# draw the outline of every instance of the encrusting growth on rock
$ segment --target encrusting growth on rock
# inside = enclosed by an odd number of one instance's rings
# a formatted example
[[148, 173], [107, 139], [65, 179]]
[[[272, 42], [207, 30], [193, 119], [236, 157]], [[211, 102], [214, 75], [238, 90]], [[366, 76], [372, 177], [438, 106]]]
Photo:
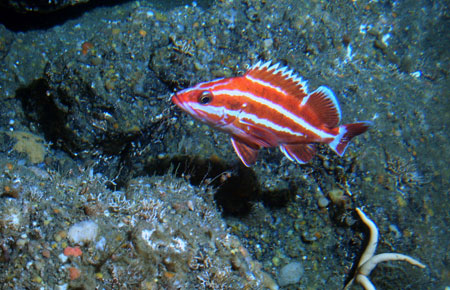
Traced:
[[405, 261], [413, 265], [417, 266], [421, 268], [425, 268], [426, 266], [417, 260], [409, 256], [397, 253], [386, 253], [375, 255], [374, 256], [378, 242], [378, 230], [376, 224], [366, 216], [364, 212], [360, 208], [356, 208], [356, 210], [361, 219], [364, 223], [369, 229], [370, 233], [369, 242], [358, 263], [358, 266], [355, 274], [353, 278], [345, 285], [344, 290], [349, 289], [350, 287], [355, 281], [361, 285], [364, 289], [369, 290], [374, 290], [376, 289], [368, 277], [373, 269], [381, 262], [390, 261]]

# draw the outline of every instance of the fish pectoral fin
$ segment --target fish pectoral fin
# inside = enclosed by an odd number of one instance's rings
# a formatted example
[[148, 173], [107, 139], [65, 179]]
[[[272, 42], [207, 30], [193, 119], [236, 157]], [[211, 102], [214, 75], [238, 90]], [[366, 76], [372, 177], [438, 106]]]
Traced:
[[236, 153], [241, 160], [244, 164], [245, 166], [249, 167], [255, 163], [258, 155], [259, 148], [255, 148], [245, 143], [239, 141], [231, 137], [231, 141]]
[[241, 120], [238, 122], [240, 122], [239, 127], [243, 128], [246, 133], [252, 137], [252, 142], [256, 144], [261, 147], [274, 147], [278, 145], [278, 137], [271, 131], [253, 124], [245, 122]]
[[292, 161], [302, 164], [309, 162], [311, 160], [315, 153], [315, 148], [314, 144], [295, 144], [287, 145], [289, 144], [279, 145], [280, 150], [284, 153], [286, 157]]

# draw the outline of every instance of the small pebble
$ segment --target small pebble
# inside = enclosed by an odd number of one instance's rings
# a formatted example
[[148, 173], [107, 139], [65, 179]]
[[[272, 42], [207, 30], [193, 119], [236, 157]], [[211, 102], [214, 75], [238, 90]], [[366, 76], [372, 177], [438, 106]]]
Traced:
[[59, 232], [55, 234], [54, 238], [56, 242], [60, 242], [63, 239], [67, 237], [67, 232], [65, 231], [59, 231]]
[[311, 243], [317, 240], [317, 236], [314, 235], [309, 233], [310, 232], [304, 231], [306, 232], [302, 232], [301, 237], [303, 242], [307, 243]]
[[189, 210], [194, 211], [194, 205], [192, 201], [190, 200], [188, 200], [187, 205]]
[[269, 48], [273, 45], [273, 40], [271, 39], [265, 39], [263, 43], [264, 43], [264, 48], [268, 49]]
[[45, 248], [42, 252], [42, 256], [46, 258], [50, 258], [50, 251], [46, 249]]
[[279, 274], [278, 279], [279, 286], [286, 286], [291, 284], [295, 284], [299, 282], [304, 273], [304, 269], [303, 265], [299, 262], [292, 262], [282, 267]]
[[27, 240], [23, 239], [19, 239], [18, 241], [17, 239], [16, 245], [18, 248], [22, 248], [23, 247], [27, 244]]
[[399, 239], [403, 236], [402, 235], [400, 231], [396, 225], [391, 224], [390, 226], [389, 224], [389, 228], [390, 232], [394, 234], [395, 238], [395, 239]]
[[39, 283], [43, 282], [42, 281], [42, 278], [38, 276], [34, 276], [32, 279], [32, 282]]
[[59, 260], [63, 263], [64, 263], [68, 260], [68, 256], [67, 256], [62, 253], [59, 255], [58, 256]]
[[68, 288], [68, 284], [66, 283], [67, 284], [57, 285], [56, 284], [55, 290], [67, 290]]
[[344, 191], [340, 189], [333, 189], [329, 191], [328, 194], [330, 198], [334, 204], [337, 204], [341, 202], [344, 194]]
[[322, 208], [326, 208], [329, 204], [329, 200], [325, 197], [323, 196], [319, 198], [318, 203], [319, 207]]

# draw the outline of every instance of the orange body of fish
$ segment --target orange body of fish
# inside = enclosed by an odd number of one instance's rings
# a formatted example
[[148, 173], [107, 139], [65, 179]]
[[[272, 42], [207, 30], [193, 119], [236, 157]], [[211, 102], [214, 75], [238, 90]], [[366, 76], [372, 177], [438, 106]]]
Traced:
[[300, 163], [306, 163], [313, 157], [315, 150], [314, 143], [327, 143], [338, 154], [342, 156], [352, 138], [366, 131], [372, 122], [366, 121], [343, 125], [339, 125], [341, 118], [341, 112], [337, 99], [331, 90], [323, 86], [310, 93], [304, 80], [291, 70], [278, 64], [264, 63], [258, 62], [243, 75], [236, 77], [219, 79], [208, 82], [204, 82], [178, 92], [173, 95], [172, 100], [176, 105], [196, 119], [230, 135], [232, 144], [237, 155], [246, 166], [250, 166], [256, 162], [258, 151], [264, 147], [278, 147], [291, 160]]

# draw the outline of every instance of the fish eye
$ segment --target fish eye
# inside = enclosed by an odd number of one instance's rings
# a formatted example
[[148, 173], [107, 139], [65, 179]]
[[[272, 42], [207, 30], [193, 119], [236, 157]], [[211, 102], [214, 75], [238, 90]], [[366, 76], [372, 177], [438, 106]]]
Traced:
[[212, 97], [213, 97], [211, 92], [209, 91], [203, 91], [199, 97], [199, 103], [204, 105], [210, 103], [212, 101]]

